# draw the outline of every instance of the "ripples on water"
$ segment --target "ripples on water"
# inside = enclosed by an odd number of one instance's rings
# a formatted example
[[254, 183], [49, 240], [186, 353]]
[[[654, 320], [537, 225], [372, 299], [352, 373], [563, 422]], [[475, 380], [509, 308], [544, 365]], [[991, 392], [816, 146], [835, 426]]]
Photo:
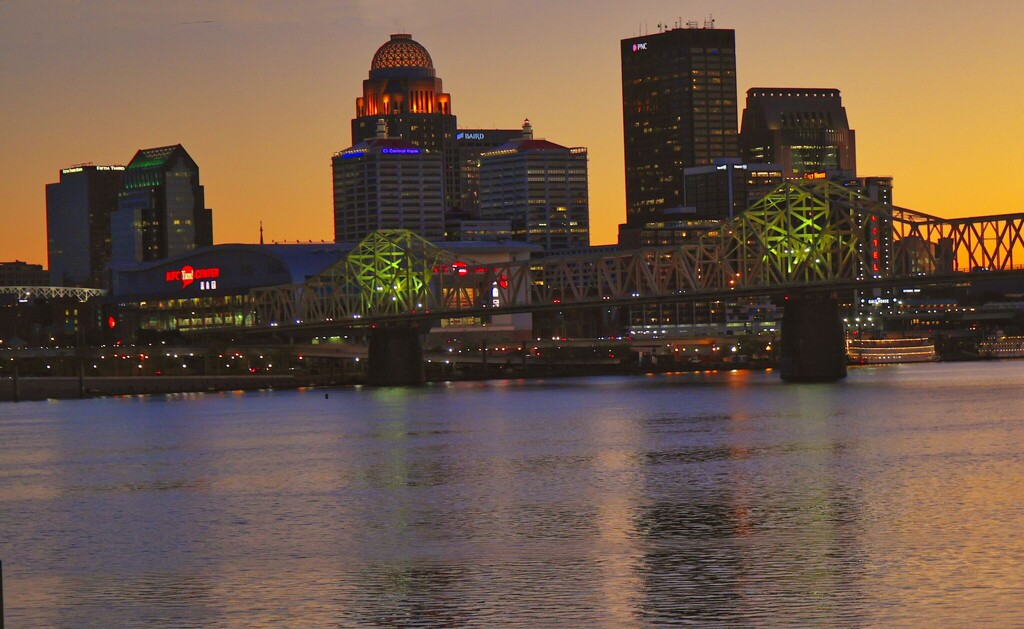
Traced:
[[1019, 624], [1024, 614], [1022, 479], [1024, 362], [857, 369], [837, 385], [783, 385], [775, 374], [743, 373], [453, 384], [403, 389], [238, 393], [10, 404], [0, 407], [0, 545], [10, 627], [519, 626], [795, 625], [850, 626]]

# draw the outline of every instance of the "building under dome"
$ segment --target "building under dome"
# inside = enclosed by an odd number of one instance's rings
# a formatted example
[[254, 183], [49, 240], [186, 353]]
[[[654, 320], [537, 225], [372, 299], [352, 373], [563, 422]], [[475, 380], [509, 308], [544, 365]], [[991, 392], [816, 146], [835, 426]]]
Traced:
[[377, 137], [357, 144], [334, 155], [332, 162], [334, 193], [335, 242], [351, 242], [361, 240], [371, 232], [382, 229], [407, 229], [430, 241], [441, 241], [445, 238], [443, 182], [443, 163], [440, 156], [400, 138], [389, 138], [386, 126], [381, 119]]
[[379, 119], [384, 119], [391, 136], [400, 138], [441, 156], [444, 173], [444, 197], [445, 213], [459, 210], [460, 196], [458, 149], [455, 138], [457, 131], [456, 117], [452, 113], [450, 95], [444, 92], [441, 79], [436, 76], [432, 58], [428, 51], [407, 33], [391, 34], [391, 39], [378, 48], [372, 59], [368, 79], [363, 81], [363, 94], [356, 99], [356, 115], [351, 124], [352, 136], [350, 146], [376, 137]]

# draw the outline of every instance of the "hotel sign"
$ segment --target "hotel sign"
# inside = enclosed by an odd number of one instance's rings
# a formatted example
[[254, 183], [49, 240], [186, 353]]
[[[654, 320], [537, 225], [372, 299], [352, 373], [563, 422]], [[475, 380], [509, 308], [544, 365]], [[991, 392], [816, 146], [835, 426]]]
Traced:
[[181, 288], [184, 289], [197, 280], [200, 281], [200, 290], [211, 290], [217, 288], [216, 278], [220, 276], [220, 269], [217, 267], [196, 269], [187, 265], [178, 270], [167, 271], [165, 277], [165, 282], [181, 282]]

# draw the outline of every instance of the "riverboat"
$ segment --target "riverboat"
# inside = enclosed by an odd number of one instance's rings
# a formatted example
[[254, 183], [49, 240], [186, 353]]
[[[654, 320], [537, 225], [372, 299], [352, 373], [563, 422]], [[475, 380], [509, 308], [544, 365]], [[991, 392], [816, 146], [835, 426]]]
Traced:
[[1014, 358], [1020, 358], [1024, 357], [1024, 336], [1018, 336], [996, 335], [979, 342], [978, 347], [978, 355], [982, 358], [991, 359]]
[[869, 339], [865, 338], [847, 339], [847, 355], [850, 362], [854, 364], [891, 364], [900, 363], [931, 362], [937, 360], [937, 355], [934, 342], [929, 337], [912, 337], [908, 338], [883, 338]]

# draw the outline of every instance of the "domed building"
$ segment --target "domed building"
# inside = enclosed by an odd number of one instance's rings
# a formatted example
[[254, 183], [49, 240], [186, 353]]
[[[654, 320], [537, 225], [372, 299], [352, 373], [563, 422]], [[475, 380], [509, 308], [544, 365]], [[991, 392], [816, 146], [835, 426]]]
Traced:
[[378, 120], [383, 119], [391, 137], [399, 138], [441, 156], [444, 172], [444, 200], [446, 213], [457, 213], [459, 202], [459, 168], [456, 142], [457, 122], [451, 110], [451, 96], [443, 91], [442, 82], [436, 75], [431, 56], [427, 49], [406, 33], [395, 34], [376, 51], [372, 58], [368, 79], [363, 81], [363, 95], [356, 99], [356, 116], [352, 121], [352, 145], [377, 137]]

